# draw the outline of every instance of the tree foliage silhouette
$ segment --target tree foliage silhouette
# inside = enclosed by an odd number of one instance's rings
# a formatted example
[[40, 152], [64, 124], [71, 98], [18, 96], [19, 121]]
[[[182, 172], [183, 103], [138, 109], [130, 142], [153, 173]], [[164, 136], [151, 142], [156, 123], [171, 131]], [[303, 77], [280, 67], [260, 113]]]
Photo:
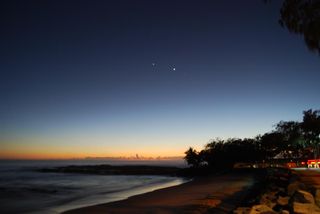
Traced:
[[304, 134], [304, 137], [309, 144], [314, 148], [314, 156], [315, 158], [319, 158], [319, 153], [320, 133], [320, 110], [314, 110], [314, 111], [311, 109], [308, 110], [303, 112], [304, 116], [303, 117], [303, 121], [301, 124], [302, 129]]
[[191, 147], [184, 153], [186, 154], [185, 159], [190, 166], [194, 168], [223, 169], [233, 167], [235, 163], [257, 163], [268, 162], [270, 163], [281, 160], [298, 159], [305, 158], [311, 158], [313, 152], [319, 159], [320, 127], [320, 110], [314, 110], [310, 109], [303, 112], [303, 122], [291, 121], [280, 121], [271, 132], [266, 133], [253, 138], [237, 139], [239, 138], [231, 138], [226, 140], [216, 139], [213, 140], [204, 147], [204, 149], [198, 152]]
[[197, 151], [191, 147], [185, 152], [186, 157], [185, 155], [184, 159], [188, 162], [186, 163], [192, 167], [196, 168], [200, 166], [201, 161], [199, 157], [199, 155]]
[[303, 137], [303, 132], [301, 127], [301, 123], [294, 121], [281, 121], [276, 125], [276, 129], [275, 131], [282, 134], [284, 147], [282, 148], [283, 156], [289, 158], [301, 157], [304, 156], [304, 149], [307, 145]]
[[[320, 0], [284, 0], [280, 9], [280, 15], [279, 22], [282, 27], [288, 29], [292, 33], [298, 34], [303, 36], [305, 43], [309, 50], [316, 53], [320, 54]], [[272, 0], [262, 0], [266, 3], [272, 2]]]
[[283, 27], [287, 28], [290, 32], [302, 35], [304, 38], [305, 43], [310, 50], [316, 52], [320, 55], [320, 0], [284, 0], [284, 1], [280, 10], [280, 18], [279, 22]]

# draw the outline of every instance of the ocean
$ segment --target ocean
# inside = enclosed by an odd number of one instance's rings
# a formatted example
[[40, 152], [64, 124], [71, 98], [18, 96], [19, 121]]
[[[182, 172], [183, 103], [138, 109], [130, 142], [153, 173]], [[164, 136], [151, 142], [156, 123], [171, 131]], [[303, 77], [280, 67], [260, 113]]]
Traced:
[[49, 173], [37, 172], [36, 170], [42, 168], [49, 167], [73, 165], [91, 165], [100, 164], [123, 165], [152, 165], [173, 166], [184, 167], [183, 161], [123, 161], [89, 160], [73, 160], [29, 161], [12, 161], [2, 160], [0, 163], [0, 214], [31, 213], [38, 214], [56, 214], [68, 210], [81, 207], [125, 199], [131, 196], [151, 191], [158, 189], [181, 184], [188, 181], [182, 178], [165, 176], [134, 176], [88, 175], [65, 173]]

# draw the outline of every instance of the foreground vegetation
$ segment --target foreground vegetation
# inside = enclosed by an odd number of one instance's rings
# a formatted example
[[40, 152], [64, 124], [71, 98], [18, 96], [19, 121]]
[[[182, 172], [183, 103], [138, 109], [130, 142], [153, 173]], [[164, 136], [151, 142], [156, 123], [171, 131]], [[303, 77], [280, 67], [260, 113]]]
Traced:
[[207, 144], [203, 150], [197, 151], [191, 147], [185, 152], [185, 159], [190, 167], [194, 169], [225, 169], [232, 168], [237, 163], [270, 163], [282, 160], [299, 160], [313, 158], [319, 158], [320, 114], [320, 110], [313, 110], [311, 109], [303, 112], [303, 118], [302, 122], [294, 121], [280, 121], [271, 132], [256, 136], [255, 138], [249, 138], [241, 139], [235, 138], [224, 140], [216, 139]]

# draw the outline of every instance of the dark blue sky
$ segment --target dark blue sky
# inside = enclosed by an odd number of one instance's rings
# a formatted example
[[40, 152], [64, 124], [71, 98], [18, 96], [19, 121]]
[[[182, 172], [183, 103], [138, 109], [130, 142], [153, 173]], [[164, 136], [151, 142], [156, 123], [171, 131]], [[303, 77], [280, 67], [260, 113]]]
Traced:
[[154, 155], [156, 150], [162, 155], [181, 154], [189, 145], [200, 146], [215, 137], [251, 137], [272, 129], [272, 125], [281, 120], [301, 120], [303, 110], [310, 108], [319, 108], [320, 57], [308, 51], [301, 37], [290, 33], [278, 24], [280, 0], [267, 5], [258, 0], [238, 1], [139, 0], [95, 1], [84, 0], [56, 1], [9, 1], [1, 6], [0, 20], [1, 28], [0, 54], [1, 58], [0, 104], [0, 142], [8, 153], [19, 150], [27, 150], [36, 153], [33, 148], [52, 149], [68, 155], [73, 145], [81, 145], [84, 150], [95, 144], [88, 156], [103, 148], [106, 155], [129, 154], [139, 152]]

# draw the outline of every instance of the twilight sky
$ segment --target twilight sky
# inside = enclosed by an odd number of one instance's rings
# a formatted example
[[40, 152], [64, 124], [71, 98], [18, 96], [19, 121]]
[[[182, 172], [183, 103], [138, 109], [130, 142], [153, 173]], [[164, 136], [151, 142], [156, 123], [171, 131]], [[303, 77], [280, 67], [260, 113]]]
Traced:
[[278, 24], [280, 0], [267, 5], [258, 0], [235, 1], [231, 0], [218, 1], [212, 0], [115, 0], [111, 1], [75, 0], [40, 0], [18, 1], [12, 0], [0, 6], [0, 101], [0, 158], [61, 158], [95, 156], [129, 156], [137, 154], [148, 156], [166, 156], [181, 155], [190, 146], [200, 148], [212, 138], [251, 137], [271, 130], [273, 125], [282, 120], [302, 120], [302, 110], [320, 108], [320, 57], [310, 52], [305, 46], [302, 37], [290, 33]]

